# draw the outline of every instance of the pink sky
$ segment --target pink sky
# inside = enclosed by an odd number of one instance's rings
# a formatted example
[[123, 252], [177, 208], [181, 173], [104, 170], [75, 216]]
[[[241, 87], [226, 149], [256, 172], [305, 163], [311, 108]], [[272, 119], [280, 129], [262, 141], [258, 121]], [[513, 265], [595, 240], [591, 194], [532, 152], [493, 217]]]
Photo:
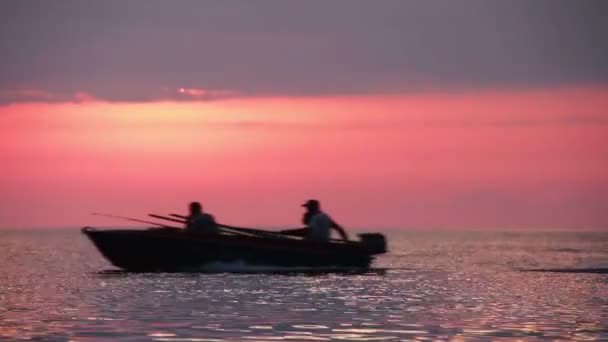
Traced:
[[147, 213], [183, 212], [189, 200], [198, 200], [223, 223], [245, 225], [298, 226], [302, 202], [309, 198], [319, 198], [328, 212], [347, 227], [418, 228], [548, 228], [607, 229], [608, 221], [608, 89], [604, 86], [574, 86], [531, 90], [440, 93], [409, 93], [389, 95], [304, 97], [250, 97], [201, 102], [110, 103], [81, 96], [82, 103], [23, 103], [0, 106], [0, 228], [51, 227], [123, 224], [88, 215], [94, 211], [142, 217]]

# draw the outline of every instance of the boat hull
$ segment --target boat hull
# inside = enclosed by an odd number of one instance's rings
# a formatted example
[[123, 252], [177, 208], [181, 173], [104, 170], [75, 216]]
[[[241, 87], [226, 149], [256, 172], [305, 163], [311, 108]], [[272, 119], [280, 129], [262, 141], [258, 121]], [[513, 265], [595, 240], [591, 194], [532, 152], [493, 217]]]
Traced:
[[325, 268], [337, 267], [342, 268], [365, 268], [370, 266], [374, 253], [361, 244], [354, 242], [316, 242], [299, 239], [266, 238], [253, 236], [231, 235], [209, 235], [191, 234], [181, 230], [165, 229], [143, 230], [98, 230], [84, 227], [83, 233], [88, 236], [102, 254], [115, 266], [124, 270], [139, 272], [173, 272], [199, 270], [215, 263], [241, 263], [254, 266]]

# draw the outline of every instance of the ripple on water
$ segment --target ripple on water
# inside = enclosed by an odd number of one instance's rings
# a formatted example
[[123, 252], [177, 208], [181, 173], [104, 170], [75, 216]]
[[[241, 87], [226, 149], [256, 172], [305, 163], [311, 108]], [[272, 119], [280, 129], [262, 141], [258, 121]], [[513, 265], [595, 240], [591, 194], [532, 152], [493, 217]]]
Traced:
[[451, 339], [481, 340], [504, 339], [608, 339], [608, 284], [605, 273], [519, 272], [523, 268], [547, 269], [601, 269], [607, 266], [608, 236], [555, 235], [529, 236], [525, 234], [505, 235], [425, 235], [421, 233], [391, 238], [394, 253], [377, 259], [378, 267], [390, 269], [381, 274], [278, 275], [274, 274], [134, 274], [122, 272], [97, 273], [109, 267], [86, 240], [77, 235], [2, 235], [0, 241], [0, 340], [25, 339], [91, 341], [118, 340], [191, 341], [268, 341], [291, 340], [327, 341], [334, 340], [367, 341], [385, 341]]

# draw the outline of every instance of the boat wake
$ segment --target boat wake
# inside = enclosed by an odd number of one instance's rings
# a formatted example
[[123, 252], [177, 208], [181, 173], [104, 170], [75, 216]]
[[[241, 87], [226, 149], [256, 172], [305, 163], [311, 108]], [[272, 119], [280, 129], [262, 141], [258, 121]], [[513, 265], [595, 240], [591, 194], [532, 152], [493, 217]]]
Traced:
[[210, 273], [364, 273], [384, 271], [385, 269], [370, 268], [364, 267], [306, 267], [302, 266], [296, 267], [285, 267], [270, 265], [253, 265], [242, 260], [238, 260], [233, 262], [211, 262], [195, 269], [185, 270], [188, 271]]
[[[248, 274], [253, 274], [257, 273], [264, 274], [285, 274], [289, 275], [308, 274], [329, 274], [384, 275], [388, 269], [384, 268], [350, 267], [284, 267], [269, 265], [253, 265], [241, 260], [230, 262], [213, 262], [200, 266], [180, 269], [173, 272], [161, 272], [164, 273], [223, 273]], [[105, 270], [97, 273], [101, 275], [116, 275], [134, 273], [141, 273], [139, 272], [132, 272], [121, 270]]]

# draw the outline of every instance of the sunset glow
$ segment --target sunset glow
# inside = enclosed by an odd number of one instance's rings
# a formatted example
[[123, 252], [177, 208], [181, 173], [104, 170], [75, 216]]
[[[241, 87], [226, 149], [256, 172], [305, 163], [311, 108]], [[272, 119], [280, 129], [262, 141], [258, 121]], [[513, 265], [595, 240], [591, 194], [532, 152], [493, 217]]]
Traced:
[[[2, 215], [4, 226], [80, 225], [100, 219], [86, 216], [93, 211], [124, 213], [168, 212], [182, 209], [187, 201], [199, 199], [224, 222], [242, 224], [297, 225], [300, 201], [313, 196], [324, 200], [328, 208], [348, 226], [417, 227], [570, 227], [575, 225], [592, 228], [604, 225], [608, 188], [608, 124], [606, 115], [608, 89], [590, 86], [523, 91], [490, 91], [474, 93], [434, 93], [381, 96], [286, 97], [260, 97], [201, 102], [110, 103], [90, 100], [76, 103], [24, 103], [0, 107]], [[32, 208], [42, 214], [27, 216]]]

